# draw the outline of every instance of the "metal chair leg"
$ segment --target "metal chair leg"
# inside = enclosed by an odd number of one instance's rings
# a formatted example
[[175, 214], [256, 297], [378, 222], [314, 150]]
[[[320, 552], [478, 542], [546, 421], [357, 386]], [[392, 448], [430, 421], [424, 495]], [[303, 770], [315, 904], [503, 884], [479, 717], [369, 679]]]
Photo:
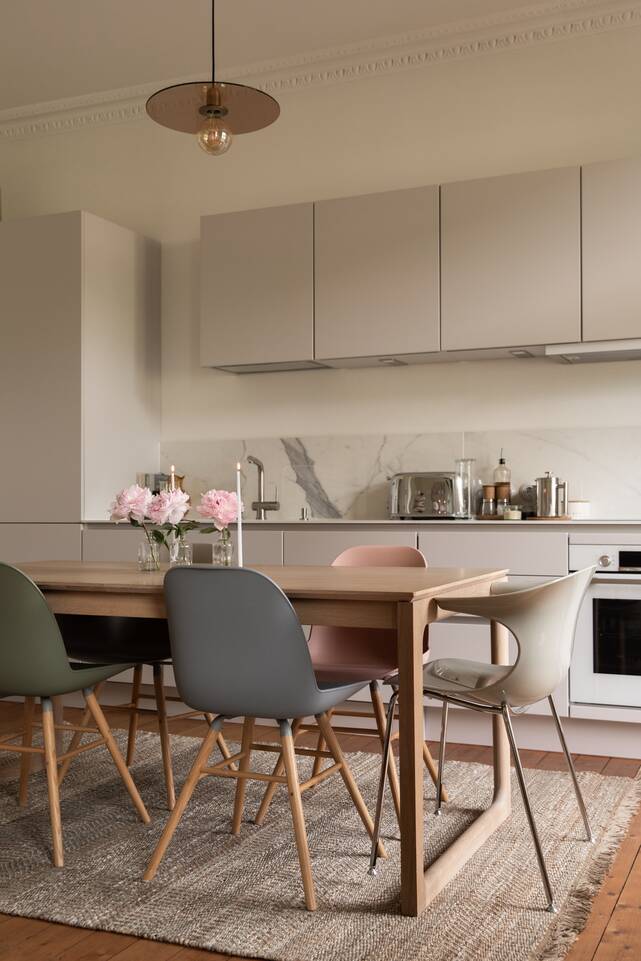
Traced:
[[540, 871], [548, 903], [547, 910], [551, 913], [556, 913], [552, 889], [545, 862], [541, 845], [530, 802], [522, 766], [507, 705], [502, 704], [502, 716], [509, 741], [519, 784], [526, 813], [533, 839]]
[[384, 793], [387, 776], [390, 755], [391, 737], [395, 709], [398, 698], [398, 690], [393, 690], [388, 707], [382, 760], [379, 781], [370, 859], [368, 874], [372, 876], [377, 876], [377, 863]]
[[575, 793], [584, 824], [588, 842], [594, 843], [594, 839], [590, 825], [588, 816], [571, 754], [569, 751], [562, 726], [551, 694], [548, 700], [559, 738], [573, 783]]
[[438, 774], [436, 788], [436, 795], [435, 816], [440, 815], [443, 798], [442, 783], [444, 766], [448, 716], [448, 711], [449, 705], [447, 701], [443, 701], [442, 708], [441, 734], [440, 736], [439, 755]]

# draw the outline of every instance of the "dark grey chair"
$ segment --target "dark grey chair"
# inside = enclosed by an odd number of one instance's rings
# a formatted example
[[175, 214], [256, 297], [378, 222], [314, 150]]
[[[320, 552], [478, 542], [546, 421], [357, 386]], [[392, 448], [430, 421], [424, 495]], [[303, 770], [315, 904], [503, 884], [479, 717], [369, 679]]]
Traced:
[[[328, 712], [367, 684], [367, 680], [348, 684], [317, 683], [306, 639], [294, 609], [279, 587], [266, 576], [252, 569], [196, 567], [170, 569], [165, 578], [165, 594], [176, 683], [182, 700], [195, 710], [216, 715], [176, 803], [145, 874], [145, 880], [152, 880], [199, 779], [206, 775], [237, 778], [232, 833], [240, 832], [247, 778], [287, 785], [307, 908], [314, 911], [316, 903], [301, 797], [302, 791], [339, 772], [371, 838], [374, 826], [330, 723]], [[329, 749], [320, 755], [333, 761], [330, 766], [304, 783], [299, 783], [290, 719], [314, 715]], [[252, 750], [279, 750], [275, 747], [252, 744], [254, 718], [278, 720], [286, 775], [252, 772], [249, 767]], [[210, 767], [207, 762], [214, 746], [219, 739], [225, 718], [245, 717], [240, 751]], [[316, 758], [318, 750], [297, 751]], [[379, 844], [379, 854], [386, 854]]]

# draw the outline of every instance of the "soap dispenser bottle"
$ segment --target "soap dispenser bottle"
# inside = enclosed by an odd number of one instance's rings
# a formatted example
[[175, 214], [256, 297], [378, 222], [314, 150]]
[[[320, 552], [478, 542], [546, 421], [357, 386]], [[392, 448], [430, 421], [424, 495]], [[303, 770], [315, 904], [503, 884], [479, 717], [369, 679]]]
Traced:
[[511, 484], [511, 468], [506, 464], [506, 460], [503, 454], [503, 449], [501, 449], [498, 465], [494, 470], [494, 480], [495, 484]]

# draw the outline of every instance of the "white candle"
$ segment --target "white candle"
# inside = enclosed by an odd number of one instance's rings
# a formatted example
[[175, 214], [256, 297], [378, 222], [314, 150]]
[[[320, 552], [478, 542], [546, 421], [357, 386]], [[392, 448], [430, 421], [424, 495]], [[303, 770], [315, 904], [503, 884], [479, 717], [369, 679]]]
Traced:
[[175, 465], [172, 464], [170, 470], [170, 487], [173, 492], [176, 489], [175, 470]]
[[243, 547], [242, 524], [242, 510], [241, 487], [241, 466], [240, 462], [237, 462], [236, 467], [236, 490], [238, 503], [237, 526], [238, 558], [238, 566], [243, 568]]

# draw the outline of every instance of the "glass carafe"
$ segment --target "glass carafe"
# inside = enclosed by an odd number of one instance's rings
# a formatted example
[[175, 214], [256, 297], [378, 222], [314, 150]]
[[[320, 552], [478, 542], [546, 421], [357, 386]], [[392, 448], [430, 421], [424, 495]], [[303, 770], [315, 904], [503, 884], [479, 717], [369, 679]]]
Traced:
[[480, 488], [474, 474], [475, 458], [460, 458], [455, 461], [457, 473], [462, 481], [464, 512], [462, 516], [469, 518], [474, 517], [477, 511], [477, 495]]

